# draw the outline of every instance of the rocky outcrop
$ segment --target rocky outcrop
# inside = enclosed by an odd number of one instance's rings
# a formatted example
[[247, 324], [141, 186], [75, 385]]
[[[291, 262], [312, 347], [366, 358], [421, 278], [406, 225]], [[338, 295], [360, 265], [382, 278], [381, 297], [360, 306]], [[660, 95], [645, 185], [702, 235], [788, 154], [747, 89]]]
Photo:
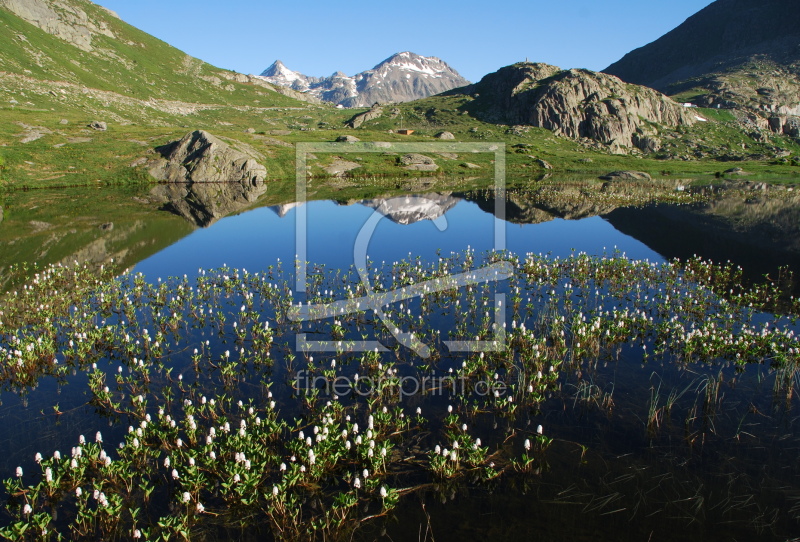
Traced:
[[471, 95], [475, 99], [464, 108], [485, 121], [514, 125], [529, 125], [548, 129], [559, 135], [577, 139], [586, 138], [602, 143], [614, 151], [623, 152], [635, 147], [647, 149], [656, 146], [655, 139], [644, 139], [656, 136], [660, 129], [693, 124], [696, 119], [681, 106], [662, 94], [651, 89], [625, 83], [616, 77], [586, 70], [561, 70], [557, 67], [538, 63], [521, 63], [504, 68], [483, 78], [479, 83], [458, 91]]
[[99, 34], [114, 38], [115, 36], [106, 23], [100, 20], [94, 21], [78, 3], [62, 0], [0, 0], [0, 7], [7, 9], [19, 17], [47, 32], [85, 51], [93, 51], [92, 40], [93, 36]]
[[438, 133], [434, 136], [436, 139], [447, 140], [455, 140], [455, 136], [451, 132], [445, 131], [443, 131]]
[[188, 134], [180, 140], [158, 149], [164, 157], [150, 168], [150, 173], [154, 178], [171, 183], [238, 183], [244, 185], [258, 185], [264, 182], [267, 174], [266, 168], [255, 160], [263, 158], [258, 153], [237, 142], [240, 150], [205, 131], [199, 130]]
[[469, 84], [465, 79], [443, 61], [435, 57], [426, 57], [403, 51], [388, 58], [371, 69], [351, 77], [338, 71], [329, 77], [310, 77], [289, 69], [279, 60], [275, 62], [259, 76], [266, 82], [307, 94], [323, 101], [342, 105], [346, 107], [369, 107], [376, 103], [392, 103], [409, 101], [426, 97]]
[[406, 170], [419, 171], [437, 171], [438, 166], [432, 158], [416, 153], [409, 153], [399, 158], [399, 162]]
[[358, 114], [353, 117], [348, 121], [347, 121], [346, 125], [352, 128], [359, 128], [365, 122], [379, 118], [383, 113], [383, 108], [376, 104], [370, 110], [360, 114]]
[[342, 135], [337, 137], [336, 142], [342, 142], [353, 143], [360, 142], [360, 139], [354, 136], [350, 135]]
[[691, 102], [699, 106], [726, 109], [741, 109], [755, 113], [759, 118], [784, 117], [776, 126], [771, 120], [770, 127], [774, 132], [781, 132], [788, 116], [800, 116], [800, 4], [795, 0], [717, 0], [698, 12], [674, 29], [651, 43], [631, 52], [604, 70], [631, 83], [646, 85], [672, 95], [691, 90]]

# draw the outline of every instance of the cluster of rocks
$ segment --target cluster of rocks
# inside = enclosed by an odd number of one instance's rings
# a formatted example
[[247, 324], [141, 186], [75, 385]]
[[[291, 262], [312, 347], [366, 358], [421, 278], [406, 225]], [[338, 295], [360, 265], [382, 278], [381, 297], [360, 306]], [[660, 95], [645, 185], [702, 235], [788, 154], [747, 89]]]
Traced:
[[546, 64], [525, 62], [509, 66], [486, 76], [478, 83], [463, 90], [475, 99], [466, 107], [470, 112], [483, 120], [516, 126], [525, 125], [546, 128], [557, 134], [576, 139], [584, 138], [598, 142], [615, 152], [626, 152], [634, 147], [652, 153], [660, 149], [659, 127], [671, 128], [692, 125], [697, 118], [680, 105], [655, 90], [625, 83], [616, 77], [587, 70], [565, 70]]

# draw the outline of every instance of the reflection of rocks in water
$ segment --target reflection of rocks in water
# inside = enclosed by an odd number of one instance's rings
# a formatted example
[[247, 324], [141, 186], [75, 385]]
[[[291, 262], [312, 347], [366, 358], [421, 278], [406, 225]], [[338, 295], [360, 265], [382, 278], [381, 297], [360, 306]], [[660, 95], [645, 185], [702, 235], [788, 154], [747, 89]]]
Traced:
[[[609, 196], [608, 188], [598, 183], [565, 184], [549, 184], [536, 190], [516, 191], [508, 191], [506, 195], [505, 212], [505, 220], [517, 224], [535, 224], [547, 222], [557, 218], [575, 220], [596, 216], [612, 211], [618, 204]], [[491, 194], [478, 196], [470, 194], [465, 195], [465, 199], [473, 201], [483, 210], [489, 213], [495, 214], [495, 197]]]
[[302, 205], [302, 202], [295, 202], [291, 203], [288, 203], [267, 207], [275, 213], [282, 219], [288, 212], [297, 207]]
[[252, 183], [235, 183], [174, 183], [155, 186], [150, 193], [152, 198], [163, 205], [165, 209], [175, 213], [200, 226], [205, 227], [228, 215], [241, 211], [251, 206], [262, 195], [266, 192], [268, 186], [263, 182]]
[[689, 206], [655, 205], [641, 209], [623, 208], [613, 211], [604, 217], [618, 230], [641, 241], [667, 258], [687, 259], [695, 255], [721, 263], [728, 261], [742, 266], [750, 279], [759, 279], [768, 273], [774, 278], [779, 267], [788, 265], [797, 273], [800, 269], [800, 196], [778, 194], [773, 197], [736, 192], [732, 192], [713, 199], [708, 203]]
[[429, 194], [402, 196], [385, 199], [365, 200], [358, 202], [365, 206], [377, 210], [397, 224], [408, 225], [424, 220], [435, 220], [451, 209], [462, 199], [448, 194], [431, 193]]

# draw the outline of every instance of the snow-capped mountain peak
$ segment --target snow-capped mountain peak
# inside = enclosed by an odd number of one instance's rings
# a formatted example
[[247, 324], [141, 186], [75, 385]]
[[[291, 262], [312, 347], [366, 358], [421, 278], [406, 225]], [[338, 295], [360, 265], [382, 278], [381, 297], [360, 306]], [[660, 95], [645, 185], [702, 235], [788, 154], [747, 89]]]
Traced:
[[266, 79], [275, 84], [282, 86], [295, 88], [299, 85], [301, 88], [297, 90], [305, 90], [309, 87], [308, 77], [298, 72], [291, 70], [284, 65], [282, 61], [276, 60], [273, 64], [262, 73], [261, 77]]
[[279, 60], [274, 63], [260, 76], [270, 83], [309, 93], [322, 100], [350, 107], [363, 107], [372, 105], [376, 102], [387, 103], [408, 101], [426, 97], [469, 84], [466, 80], [442, 60], [435, 57], [426, 57], [410, 52], [402, 52], [393, 55], [370, 69], [351, 77], [339, 71], [326, 78], [309, 77], [289, 69]]

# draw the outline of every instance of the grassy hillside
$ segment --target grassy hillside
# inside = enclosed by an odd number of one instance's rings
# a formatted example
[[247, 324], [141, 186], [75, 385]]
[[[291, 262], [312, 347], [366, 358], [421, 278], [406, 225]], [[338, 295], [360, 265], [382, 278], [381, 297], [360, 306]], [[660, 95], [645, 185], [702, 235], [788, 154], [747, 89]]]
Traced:
[[91, 19], [103, 23], [116, 37], [96, 33], [92, 39], [93, 51], [83, 51], [23, 20], [5, 9], [0, 8], [0, 71], [22, 75], [41, 80], [62, 81], [89, 88], [112, 92], [140, 100], [159, 99], [237, 106], [297, 106], [298, 102], [265, 87], [234, 81], [238, 74], [219, 69], [186, 54], [112, 16], [106, 11], [91, 3], [74, 0]]
[[[384, 107], [383, 115], [352, 131], [344, 127], [348, 118], [365, 110], [338, 110], [330, 106], [299, 101], [258, 80], [210, 66], [117, 19], [108, 12], [84, 0], [46, 0], [52, 4], [76, 6], [106, 32], [93, 35], [90, 50], [79, 48], [0, 7], [0, 188], [30, 188], [108, 184], [139, 184], [153, 181], [144, 165], [156, 148], [198, 128], [248, 144], [264, 156], [269, 179], [293, 179], [296, 142], [335, 140], [338, 135], [350, 133], [365, 141], [437, 141], [433, 136], [444, 129], [453, 133], [458, 141], [476, 142], [501, 141], [507, 144], [508, 175], [527, 182], [552, 174], [597, 175], [615, 169], [639, 169], [657, 175], [710, 178], [735, 165], [755, 174], [751, 178], [774, 176], [786, 180], [796, 179], [800, 167], [775, 162], [778, 155], [800, 156], [800, 147], [795, 140], [765, 134], [749, 134], [723, 113], [712, 110], [698, 111], [710, 120], [667, 137], [658, 154], [611, 155], [602, 145], [555, 136], [546, 129], [484, 122], [471, 115], [472, 96], [458, 93]], [[387, 153], [339, 156], [321, 154], [312, 164], [312, 174], [320, 178], [332, 177], [327, 170], [338, 160], [346, 160], [360, 166], [329, 183], [338, 190], [350, 185], [366, 184], [376, 177], [422, 177], [427, 176], [470, 177], [490, 175], [493, 167], [488, 156], [432, 156], [440, 168], [434, 173], [408, 171], [400, 167], [398, 156]], [[107, 122], [108, 129], [101, 132], [88, 127], [93, 120]], [[416, 130], [410, 137], [395, 133], [400, 127]], [[712, 160], [719, 155], [733, 164]]]

